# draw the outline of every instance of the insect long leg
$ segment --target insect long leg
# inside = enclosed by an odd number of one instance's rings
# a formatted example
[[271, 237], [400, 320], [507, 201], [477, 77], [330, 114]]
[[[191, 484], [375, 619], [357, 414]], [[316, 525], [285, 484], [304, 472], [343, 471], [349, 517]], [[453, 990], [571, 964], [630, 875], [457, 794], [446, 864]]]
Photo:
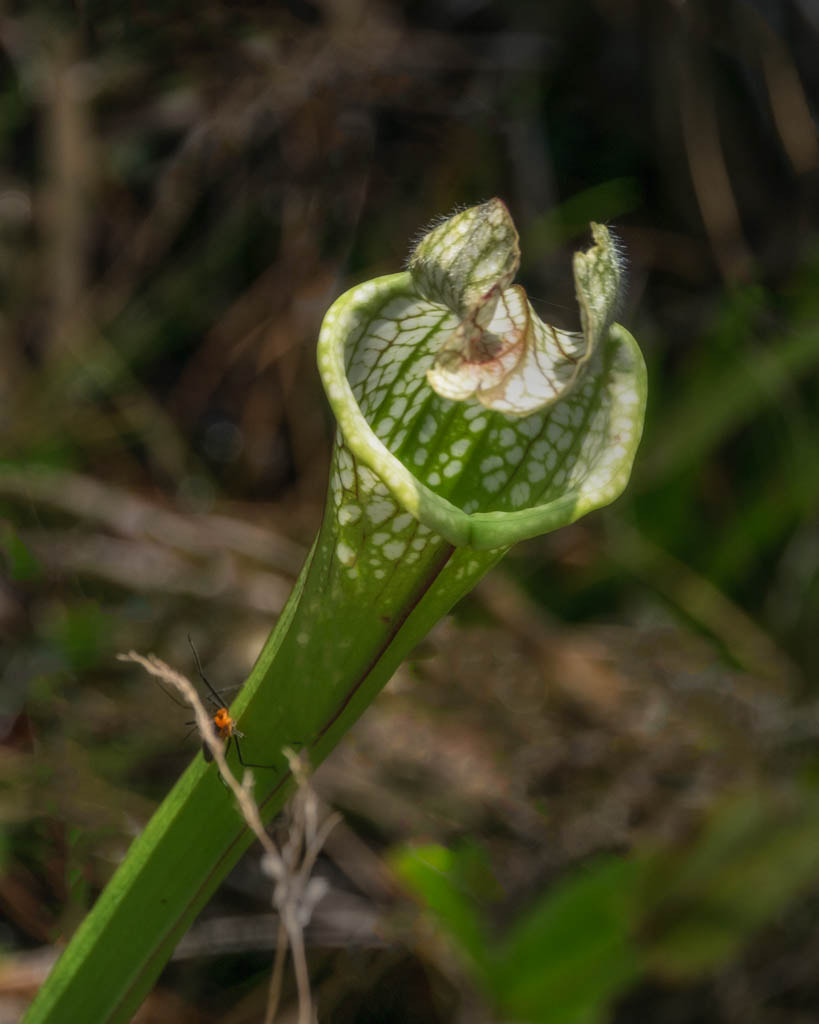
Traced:
[[239, 735], [235, 731], [232, 737], [235, 743], [238, 759], [243, 767], [253, 767], [267, 769], [271, 769], [277, 766], [274, 764], [265, 764], [250, 762], [246, 761], [243, 757], [239, 741]]

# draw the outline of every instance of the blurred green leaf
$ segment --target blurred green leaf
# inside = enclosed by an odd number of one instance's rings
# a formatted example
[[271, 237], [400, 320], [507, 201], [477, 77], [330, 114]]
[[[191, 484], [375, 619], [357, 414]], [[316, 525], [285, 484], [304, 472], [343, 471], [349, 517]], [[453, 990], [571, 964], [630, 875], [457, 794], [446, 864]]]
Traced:
[[43, 575], [43, 569], [41, 563], [20, 538], [11, 523], [5, 523], [0, 526], [0, 545], [4, 551], [10, 580], [21, 582], [28, 582], [41, 579]]
[[485, 971], [487, 963], [487, 930], [479, 907], [493, 897], [499, 895], [499, 890], [484, 852], [474, 844], [463, 845], [455, 851], [436, 844], [400, 848], [392, 857], [392, 865], [400, 878], [426, 905], [435, 917], [438, 923], [474, 965]]
[[643, 934], [648, 960], [653, 970], [677, 978], [691, 977], [724, 966], [759, 929], [786, 908], [796, 893], [819, 876], [819, 817], [813, 804], [795, 808], [781, 807], [774, 794], [757, 794], [718, 809], [704, 831], [686, 851], [661, 855], [649, 869], [646, 904], [656, 908]]
[[397, 851], [392, 862], [401, 879], [423, 900], [438, 924], [470, 962], [478, 983], [489, 992], [504, 1014], [514, 1020], [560, 1024], [586, 1024], [600, 1019], [611, 1000], [639, 975], [641, 955], [630, 936], [634, 932], [640, 865], [617, 858], [608, 858], [586, 867], [537, 899], [500, 942], [493, 941], [481, 905], [496, 886], [480, 850], [471, 845], [452, 852], [436, 844]]
[[540, 897], [507, 934], [493, 960], [492, 986], [499, 1003], [514, 1019], [543, 1024], [578, 1024], [602, 1019], [605, 1010], [613, 998], [635, 980], [641, 969], [641, 954], [631, 937], [636, 920], [639, 865], [613, 856], [587, 866]]

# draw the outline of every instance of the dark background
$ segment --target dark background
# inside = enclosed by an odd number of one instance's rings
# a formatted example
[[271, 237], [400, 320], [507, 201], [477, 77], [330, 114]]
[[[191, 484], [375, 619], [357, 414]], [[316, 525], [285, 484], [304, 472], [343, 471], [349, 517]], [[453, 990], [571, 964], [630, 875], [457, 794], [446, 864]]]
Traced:
[[[611, 509], [518, 548], [402, 670], [315, 784], [346, 816], [321, 870], [332, 880], [342, 924], [316, 921], [311, 963], [321, 1018], [336, 1021], [479, 1021], [484, 1010], [451, 960], [396, 923], [372, 927], [369, 915], [398, 913], [379, 858], [393, 843], [414, 838], [483, 842], [505, 895], [500, 920], [594, 853], [682, 843], [732, 793], [801, 791], [817, 777], [819, 587], [819, 234], [817, 230], [819, 13], [813, 0], [609, 0], [377, 2], [334, 0], [194, 4], [6, 3], [0, 16], [0, 535], [5, 553], [0, 591], [0, 945], [13, 954], [0, 988], [10, 1020], [43, 978], [33, 952], [69, 934], [195, 748], [175, 707], [149, 681], [114, 661], [118, 650], [152, 650], [190, 673], [189, 631], [213, 681], [227, 686], [243, 679], [283, 603], [320, 519], [333, 428], [313, 359], [318, 326], [329, 303], [350, 284], [401, 268], [413, 238], [430, 219], [497, 194], [507, 202], [521, 234], [523, 283], [544, 320], [577, 327], [569, 254], [587, 243], [589, 219], [611, 223], [628, 251], [630, 288], [620, 318], [640, 342], [649, 368], [649, 409], [630, 489]], [[817, 889], [766, 926], [731, 964], [684, 983], [658, 973], [612, 1007], [614, 1021], [802, 1023], [819, 1019]], [[155, 1020], [255, 1020], [270, 950], [250, 933], [265, 900], [252, 863], [237, 871], [208, 914], [235, 922], [241, 959], [219, 946], [226, 924], [169, 968], [153, 1001]]]

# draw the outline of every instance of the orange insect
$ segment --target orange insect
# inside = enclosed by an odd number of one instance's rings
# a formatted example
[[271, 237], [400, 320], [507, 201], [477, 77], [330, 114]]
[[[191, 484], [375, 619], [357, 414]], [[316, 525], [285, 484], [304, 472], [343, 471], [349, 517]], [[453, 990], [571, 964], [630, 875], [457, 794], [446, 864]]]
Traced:
[[[270, 769], [278, 767], [274, 764], [263, 764], [246, 761], [243, 756], [239, 740], [245, 736], [236, 726], [235, 719], [231, 716], [224, 700], [204, 674], [199, 657], [189, 634], [188, 641], [194, 656], [198, 673], [210, 693], [209, 700], [213, 707], [212, 721], [217, 734], [225, 743], [225, 754], [226, 756], [232, 742], [234, 743], [239, 761], [243, 767], [252, 767]], [[203, 741], [202, 746], [203, 756], [206, 762], [210, 762], [214, 759], [208, 744]], [[187, 725], [195, 725], [195, 722], [188, 722]]]

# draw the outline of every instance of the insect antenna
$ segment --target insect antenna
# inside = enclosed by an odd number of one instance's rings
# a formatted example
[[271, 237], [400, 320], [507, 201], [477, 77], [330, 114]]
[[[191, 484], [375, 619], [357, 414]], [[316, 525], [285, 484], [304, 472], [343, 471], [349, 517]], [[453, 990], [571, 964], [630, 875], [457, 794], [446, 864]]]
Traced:
[[218, 708], [222, 708], [226, 706], [223, 699], [204, 674], [198, 654], [189, 633], [187, 639], [193, 653], [198, 673], [201, 679], [208, 689], [213, 701]]
[[155, 677], [152, 677], [157, 686], [162, 690], [164, 694], [176, 704], [181, 707], [190, 708], [189, 704], [179, 699], [169, 688], [164, 685], [161, 680]]

